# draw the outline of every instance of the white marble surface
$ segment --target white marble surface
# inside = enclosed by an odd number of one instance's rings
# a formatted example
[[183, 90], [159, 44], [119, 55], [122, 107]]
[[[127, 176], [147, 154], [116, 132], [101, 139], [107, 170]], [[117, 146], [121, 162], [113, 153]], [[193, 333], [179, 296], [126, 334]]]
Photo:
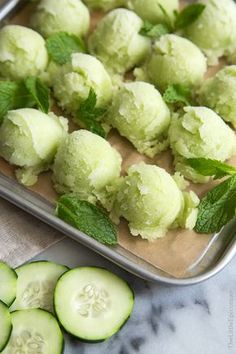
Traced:
[[66, 339], [65, 354], [132, 354], [136, 353], [147, 354], [236, 354], [236, 259], [223, 271], [217, 276], [201, 284], [185, 288], [173, 287], [148, 283], [125, 272], [78, 244], [70, 240], [64, 240], [34, 259], [44, 259], [53, 260], [74, 267], [78, 265], [101, 265], [121, 275], [129, 281], [134, 290], [136, 297], [135, 308], [130, 320], [122, 330], [108, 341], [98, 344], [85, 344], [73, 339]]

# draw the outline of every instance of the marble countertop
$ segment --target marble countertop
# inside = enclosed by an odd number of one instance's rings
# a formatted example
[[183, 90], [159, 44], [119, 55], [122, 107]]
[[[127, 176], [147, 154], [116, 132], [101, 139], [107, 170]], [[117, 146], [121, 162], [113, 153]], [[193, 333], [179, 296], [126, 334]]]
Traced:
[[236, 354], [236, 258], [219, 275], [203, 283], [189, 287], [174, 287], [158, 284], [152, 284], [129, 274], [79, 244], [67, 239], [58, 243], [33, 259], [49, 259], [73, 267], [80, 265], [97, 265], [104, 266], [127, 279], [133, 288], [136, 296], [134, 312], [128, 322], [119, 333], [106, 342], [95, 344], [85, 344], [73, 339], [66, 338], [65, 354], [156, 354]]

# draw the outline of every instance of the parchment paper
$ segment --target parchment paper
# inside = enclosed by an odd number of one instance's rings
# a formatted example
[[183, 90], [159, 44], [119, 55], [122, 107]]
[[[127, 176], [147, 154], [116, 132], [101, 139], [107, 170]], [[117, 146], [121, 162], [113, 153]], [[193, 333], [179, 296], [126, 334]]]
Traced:
[[[138, 237], [134, 237], [129, 233], [126, 220], [122, 220], [119, 226], [119, 244], [124, 248], [156, 267], [161, 269], [170, 274], [176, 277], [181, 277], [186, 276], [188, 270], [196, 261], [204, 251], [212, 238], [212, 235], [201, 235], [189, 230], [172, 230], [163, 238], [153, 242], [149, 242]], [[123, 174], [129, 166], [142, 160], [151, 164], [156, 164], [167, 169], [170, 173], [174, 172], [172, 162], [172, 157], [170, 151], [163, 153], [152, 160], [139, 154], [127, 140], [119, 136], [116, 131], [112, 131], [109, 136], [109, 141], [121, 154], [123, 158]], [[52, 201], [56, 201], [57, 195], [53, 189], [50, 177], [50, 172], [41, 175], [37, 184], [31, 189], [48, 199]], [[212, 182], [204, 185], [191, 184], [190, 189], [193, 189], [200, 197], [217, 182]], [[19, 24], [27, 25], [27, 19], [33, 7], [29, 7], [28, 10], [14, 18], [12, 22]], [[4, 161], [0, 159], [0, 171], [14, 179], [13, 167], [11, 167]], [[223, 65], [223, 61], [221, 65], [208, 71], [207, 77], [213, 74]], [[100, 15], [101, 14], [97, 14], [93, 19], [93, 27]], [[236, 164], [236, 158], [230, 162]], [[34, 233], [31, 238], [34, 238]]]

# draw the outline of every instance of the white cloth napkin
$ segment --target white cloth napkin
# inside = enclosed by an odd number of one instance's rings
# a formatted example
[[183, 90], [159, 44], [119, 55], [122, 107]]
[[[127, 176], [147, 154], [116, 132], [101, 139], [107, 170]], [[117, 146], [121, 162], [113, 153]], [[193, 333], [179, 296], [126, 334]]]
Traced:
[[46, 225], [32, 216], [26, 213], [2, 199], [0, 199], [0, 260], [6, 262], [13, 267], [15, 267], [27, 261], [47, 248], [65, 237], [65, 236], [52, 228]]

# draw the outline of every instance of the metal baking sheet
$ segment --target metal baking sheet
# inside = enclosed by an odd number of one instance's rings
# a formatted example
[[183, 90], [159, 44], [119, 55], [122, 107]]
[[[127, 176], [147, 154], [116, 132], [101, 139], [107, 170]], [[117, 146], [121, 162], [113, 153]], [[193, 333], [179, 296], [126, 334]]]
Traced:
[[[38, 218], [73, 239], [79, 242], [130, 272], [145, 279], [169, 284], [182, 285], [188, 285], [197, 283], [205, 280], [216, 274], [225, 267], [236, 254], [236, 239], [235, 234], [236, 224], [236, 220], [233, 221], [218, 234], [214, 236], [205, 251], [193, 266], [189, 270], [189, 276], [185, 278], [175, 278], [135, 256], [120, 246], [111, 248], [101, 244], [95, 240], [72, 227], [56, 217], [54, 214], [54, 205], [35, 193], [22, 186], [12, 179], [7, 177], [0, 173], [0, 196]], [[0, 20], [2, 24], [11, 14], [16, 13], [17, 9], [27, 1], [21, 0], [0, 1]]]

